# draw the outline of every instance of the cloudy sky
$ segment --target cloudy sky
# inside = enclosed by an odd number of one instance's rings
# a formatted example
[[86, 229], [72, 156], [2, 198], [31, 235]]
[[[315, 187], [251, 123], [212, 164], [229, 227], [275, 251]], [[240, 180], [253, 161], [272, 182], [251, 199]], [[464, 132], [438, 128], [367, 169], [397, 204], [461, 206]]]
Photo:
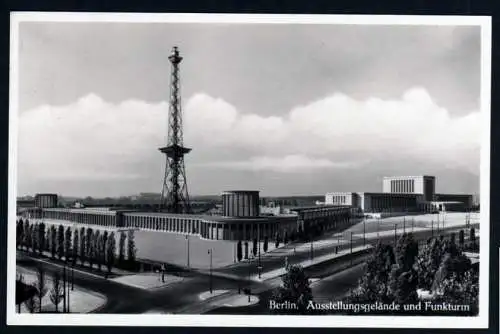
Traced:
[[123, 23], [46, 23], [22, 22], [19, 29], [19, 92], [18, 195], [46, 192], [82, 196], [113, 196], [160, 191], [165, 160], [157, 149], [166, 141], [170, 64], [168, 59], [172, 46], [178, 45], [182, 56], [181, 75], [185, 144], [194, 150], [185, 158], [190, 194], [217, 194], [231, 188], [261, 190], [263, 195], [322, 194], [329, 191], [379, 191], [383, 175], [437, 175], [437, 192], [478, 192], [479, 173], [480, 117], [480, 27], [412, 26], [223, 24]]

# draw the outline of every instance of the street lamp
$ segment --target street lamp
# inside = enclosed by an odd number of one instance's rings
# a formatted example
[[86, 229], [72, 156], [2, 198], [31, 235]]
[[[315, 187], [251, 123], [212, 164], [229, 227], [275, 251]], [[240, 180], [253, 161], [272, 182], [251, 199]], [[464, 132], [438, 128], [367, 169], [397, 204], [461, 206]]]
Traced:
[[248, 301], [250, 304], [251, 299], [250, 295], [251, 291], [251, 259], [249, 256], [248, 263], [248, 279], [249, 285], [247, 293], [248, 295]]
[[210, 256], [210, 282], [209, 280], [210, 288], [210, 294], [212, 294], [212, 254], [213, 252], [211, 248], [210, 250], [209, 248], [208, 253]]
[[351, 230], [350, 235], [350, 252], [351, 264], [352, 266], [352, 241], [353, 233]]
[[396, 246], [397, 232], [397, 225], [399, 224], [395, 224], [394, 227], [394, 247]]
[[187, 242], [187, 266], [189, 270], [190, 267], [190, 249], [189, 244], [190, 240], [188, 235], [186, 235], [185, 238]]
[[365, 227], [366, 223], [366, 219], [364, 219], [363, 222], [363, 245], [366, 246], [366, 225]]
[[313, 258], [313, 241], [311, 241], [310, 247], [311, 245], [310, 250], [310, 257], [312, 262]]
[[259, 225], [258, 234], [258, 277], [260, 280], [261, 276], [262, 265], [261, 262], [261, 252], [260, 235], [260, 227]]

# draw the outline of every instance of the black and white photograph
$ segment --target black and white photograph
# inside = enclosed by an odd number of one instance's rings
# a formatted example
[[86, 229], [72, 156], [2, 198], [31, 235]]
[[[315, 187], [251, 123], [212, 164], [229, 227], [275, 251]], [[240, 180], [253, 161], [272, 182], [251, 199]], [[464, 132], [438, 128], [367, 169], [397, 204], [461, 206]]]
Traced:
[[490, 17], [426, 16], [58, 13], [12, 13], [11, 17], [9, 191], [7, 313], [9, 324], [53, 325], [262, 326], [379, 327], [415, 327], [484, 328], [488, 326], [491, 39]]

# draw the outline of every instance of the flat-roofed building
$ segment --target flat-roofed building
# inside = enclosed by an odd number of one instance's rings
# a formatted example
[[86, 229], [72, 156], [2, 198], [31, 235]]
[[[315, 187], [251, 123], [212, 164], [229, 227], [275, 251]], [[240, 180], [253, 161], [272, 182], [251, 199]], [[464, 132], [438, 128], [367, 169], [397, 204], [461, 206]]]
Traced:
[[58, 203], [58, 196], [59, 195], [55, 194], [40, 193], [35, 195], [35, 206], [41, 208], [52, 208], [57, 207]]
[[395, 193], [414, 194], [418, 194], [423, 195], [423, 201], [430, 201], [434, 200], [435, 191], [436, 187], [436, 181], [434, 176], [420, 175], [422, 176], [399, 176], [383, 177], [383, 193]]

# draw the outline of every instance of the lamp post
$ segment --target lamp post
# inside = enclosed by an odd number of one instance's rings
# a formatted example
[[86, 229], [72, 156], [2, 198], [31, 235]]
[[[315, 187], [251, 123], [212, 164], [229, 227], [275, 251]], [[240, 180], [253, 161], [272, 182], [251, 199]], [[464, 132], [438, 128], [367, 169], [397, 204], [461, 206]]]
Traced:
[[351, 264], [352, 266], [352, 241], [353, 233], [351, 230], [350, 235], [350, 252]]
[[66, 264], [63, 264], [63, 313], [66, 313], [67, 309], [66, 308]]
[[394, 227], [394, 247], [396, 246], [397, 236], [397, 225], [399, 224], [395, 224]]
[[378, 217], [377, 217], [377, 238], [379, 242], [380, 238], [379, 233], [380, 222], [380, 218]]
[[310, 258], [312, 262], [313, 259], [313, 241], [311, 241], [310, 248]]
[[190, 248], [189, 246], [190, 240], [188, 235], [186, 235], [185, 238], [187, 242], [187, 267], [189, 270], [190, 266]]
[[251, 259], [249, 256], [248, 263], [248, 279], [249, 285], [247, 293], [248, 295], [248, 301], [250, 304], [251, 299], [250, 295], [251, 291]]
[[[71, 313], [70, 308], [70, 285], [68, 281], [67, 288], [67, 312], [70, 313]], [[69, 275], [69, 267], [68, 269], [68, 277]]]
[[209, 285], [210, 283], [209, 288], [210, 294], [212, 294], [212, 249], [210, 249], [209, 248], [208, 253], [210, 256], [210, 270]]
[[74, 263], [71, 270], [71, 289], [73, 292], [74, 288]]
[[406, 233], [406, 221], [404, 216], [403, 221], [403, 233]]
[[366, 223], [366, 219], [364, 219], [363, 222], [363, 245], [366, 246], [366, 225], [365, 227]]
[[258, 277], [260, 280], [261, 276], [262, 265], [261, 262], [261, 251], [260, 234], [260, 226], [258, 226], [258, 244], [257, 242], [258, 248]]

